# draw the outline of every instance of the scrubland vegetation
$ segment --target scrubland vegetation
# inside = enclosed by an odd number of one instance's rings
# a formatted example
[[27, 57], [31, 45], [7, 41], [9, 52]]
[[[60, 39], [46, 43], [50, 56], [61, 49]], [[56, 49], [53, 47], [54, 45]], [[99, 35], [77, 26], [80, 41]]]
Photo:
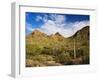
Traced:
[[63, 36], [58, 33], [56, 33], [52, 35], [49, 36], [37, 30], [36, 30], [30, 34], [26, 36], [26, 67], [30, 67], [47, 66], [53, 66], [70, 65], [76, 65], [89, 64], [90, 60], [89, 62], [90, 57], [89, 50], [89, 26], [87, 26], [85, 27], [79, 31], [77, 32], [72, 36], [68, 38], [63, 37]]

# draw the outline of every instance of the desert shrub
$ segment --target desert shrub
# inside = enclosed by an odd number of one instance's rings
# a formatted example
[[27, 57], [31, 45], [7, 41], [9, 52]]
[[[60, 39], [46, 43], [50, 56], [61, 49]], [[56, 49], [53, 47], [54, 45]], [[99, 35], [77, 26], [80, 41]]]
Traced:
[[83, 56], [82, 59], [82, 63], [85, 64], [89, 64], [90, 62], [89, 56]]
[[66, 65], [66, 64], [70, 64], [71, 62], [71, 58], [69, 53], [68, 52], [64, 52], [62, 53], [57, 56], [56, 57], [56, 61], [59, 63]]
[[[76, 57], [78, 57], [83, 56], [84, 52], [82, 49], [76, 49]], [[72, 59], [74, 55], [74, 50], [67, 50], [67, 51], [69, 54]]]
[[47, 47], [43, 47], [41, 54], [42, 53], [43, 54], [52, 55], [52, 49]]
[[61, 50], [57, 49], [53, 49], [52, 52], [53, 57], [54, 56], [59, 56], [57, 55], [61, 54]]
[[33, 46], [32, 45], [28, 45], [27, 43], [26, 48], [26, 53], [30, 54], [31, 56], [33, 52]]
[[76, 56], [78, 57], [83, 56], [83, 50], [81, 49], [77, 49], [76, 52]]
[[35, 55], [32, 59], [32, 60], [42, 62], [42, 63], [46, 61], [50, 61], [54, 60], [52, 56], [48, 55]]
[[27, 45], [26, 46], [26, 54], [33, 56], [38, 55], [42, 53], [42, 50], [43, 48], [39, 46], [35, 45], [29, 45], [31, 44]]
[[26, 67], [35, 67], [42, 66], [46, 66], [38, 61], [33, 60], [29, 59], [26, 59]]
[[67, 50], [67, 51], [69, 54], [72, 59], [74, 55], [74, 53], [73, 55], [74, 51], [75, 50]]
[[26, 59], [26, 67], [32, 67], [33, 65], [33, 60], [30, 59]]
[[84, 46], [87, 46], [87, 43], [85, 42], [80, 45]]

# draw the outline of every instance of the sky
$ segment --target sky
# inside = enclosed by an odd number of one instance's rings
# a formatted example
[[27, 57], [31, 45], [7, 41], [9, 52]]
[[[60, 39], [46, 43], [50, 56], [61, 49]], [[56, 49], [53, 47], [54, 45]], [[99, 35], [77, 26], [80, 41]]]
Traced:
[[55, 34], [57, 32], [59, 32], [62, 36], [67, 37], [69, 37], [76, 33], [76, 32], [86, 26], [89, 26], [90, 18], [90, 16], [88, 15], [70, 14], [60, 14], [56, 13], [58, 14], [54, 13], [39, 13], [29, 12], [24, 13], [26, 14], [25, 17], [26, 17], [25, 20], [26, 31], [26, 35], [29, 34], [35, 30], [38, 30], [48, 35]]

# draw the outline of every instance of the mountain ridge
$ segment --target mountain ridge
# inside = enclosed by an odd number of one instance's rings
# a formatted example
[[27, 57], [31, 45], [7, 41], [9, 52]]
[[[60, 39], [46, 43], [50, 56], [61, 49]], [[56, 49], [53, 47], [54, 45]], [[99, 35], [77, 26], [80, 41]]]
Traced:
[[50, 36], [48, 37], [53, 36], [60, 36], [65, 38], [69, 38], [74, 36], [83, 29], [87, 27], [89, 28], [89, 26], [86, 26], [76, 32], [72, 35], [69, 37], [65, 37], [58, 32], [54, 33], [55, 34], [48, 35], [45, 33], [37, 29], [32, 32], [26, 36], [33, 35], [37, 35], [37, 36], [41, 35]]
[[[28, 35], [27, 36], [27, 37], [31, 35], [31, 36], [44, 37], [51, 37], [52, 38], [57, 37], [61, 38], [59, 37], [64, 38], [65, 38], [67, 39], [68, 38], [73, 38], [77, 35], [79, 34], [83, 34], [81, 32], [83, 31], [81, 30], [89, 29], [89, 26], [86, 26], [84, 27], [76, 32], [76, 33], [69, 37], [68, 36], [67, 38], [66, 37], [65, 37], [58, 32], [57, 32], [54, 34], [48, 35], [41, 31], [36, 29], [37, 30], [35, 30], [31, 33]], [[89, 36], [89, 31], [88, 34]], [[85, 30], [87, 31], [89, 30]]]
[[[54, 34], [50, 35], [49, 36], [41, 32], [38, 32], [37, 30], [31, 34], [27, 36], [26, 37], [26, 62], [27, 60], [26, 66], [41, 66], [56, 65], [54, 66], [63, 65], [80, 64], [89, 64], [89, 26], [85, 26], [85, 27], [75, 33], [73, 36], [66, 38], [61, 35], [58, 32]], [[76, 58], [73, 57], [74, 53], [74, 52], [78, 53], [76, 54]], [[31, 59], [31, 64], [30, 62]]]

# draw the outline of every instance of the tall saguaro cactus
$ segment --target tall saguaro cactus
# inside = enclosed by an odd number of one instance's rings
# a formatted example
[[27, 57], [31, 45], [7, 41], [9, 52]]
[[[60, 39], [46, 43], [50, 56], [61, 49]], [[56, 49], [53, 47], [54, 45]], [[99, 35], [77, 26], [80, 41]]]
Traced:
[[[76, 43], [75, 36], [73, 41], [74, 43], [73, 47], [74, 51], [73, 50], [74, 60], [76, 57]], [[74, 27], [72, 28], [74, 33], [75, 33]]]

